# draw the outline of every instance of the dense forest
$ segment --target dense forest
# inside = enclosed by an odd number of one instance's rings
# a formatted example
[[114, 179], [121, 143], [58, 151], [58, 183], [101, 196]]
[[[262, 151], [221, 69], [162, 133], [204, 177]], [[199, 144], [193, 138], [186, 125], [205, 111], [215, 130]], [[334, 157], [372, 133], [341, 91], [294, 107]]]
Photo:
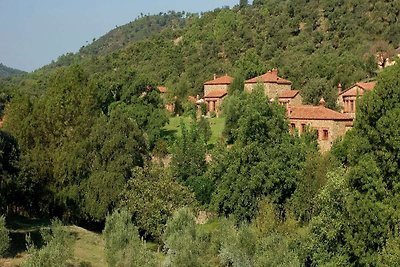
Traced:
[[[400, 64], [385, 68], [385, 61], [395, 59], [400, 40], [400, 1], [345, 0], [255, 0], [252, 4], [242, 0], [233, 8], [222, 8], [200, 14], [180, 12], [141, 16], [131, 23], [117, 28], [74, 54], [70, 53], [32, 73], [0, 79], [0, 114], [4, 122], [0, 132], [0, 216], [0, 251], [0, 255], [9, 256], [11, 244], [7, 222], [14, 216], [54, 219], [49, 230], [43, 230], [41, 246], [27, 236], [28, 258], [21, 266], [71, 266], [73, 237], [63, 225], [79, 225], [101, 233], [104, 241], [106, 264], [112, 266], [396, 266], [400, 261], [399, 211], [400, 155]], [[377, 87], [363, 96], [353, 129], [335, 143], [330, 152], [321, 154], [313, 132], [300, 135], [290, 134], [285, 109], [256, 90], [251, 94], [243, 93], [243, 80], [277, 67], [281, 76], [291, 80], [294, 88], [301, 90], [305, 103], [317, 104], [322, 96], [330, 107], [335, 108], [338, 82], [347, 87], [358, 81], [377, 80]], [[218, 142], [210, 143], [210, 122], [206, 117], [197, 119], [194, 106], [186, 100], [188, 95], [202, 95], [203, 83], [215, 74], [221, 75], [226, 73], [235, 78], [223, 107], [225, 128]], [[176, 102], [178, 115], [192, 118], [188, 124], [182, 120], [178, 134], [165, 130], [171, 116], [164, 108], [164, 101], [156, 87], [165, 84], [170, 90], [168, 99]], [[150, 250], [147, 243], [157, 245]]]

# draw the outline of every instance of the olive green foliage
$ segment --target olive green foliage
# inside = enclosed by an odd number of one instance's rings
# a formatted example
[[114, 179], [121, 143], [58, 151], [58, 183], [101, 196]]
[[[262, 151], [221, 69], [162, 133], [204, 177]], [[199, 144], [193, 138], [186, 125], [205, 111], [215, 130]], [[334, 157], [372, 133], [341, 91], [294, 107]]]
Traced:
[[6, 253], [9, 247], [10, 240], [9, 237], [9, 233], [6, 227], [5, 217], [4, 216], [0, 216], [0, 257], [4, 256]]
[[122, 209], [114, 211], [114, 212], [106, 218], [106, 224], [103, 233], [105, 244], [105, 252], [107, 264], [111, 267], [118, 266], [130, 267], [139, 266], [156, 266], [154, 254], [146, 249], [146, 245], [140, 238], [137, 229], [132, 222], [131, 217], [131, 213], [126, 209]]
[[222, 155], [215, 159], [211, 164], [210, 169], [207, 175], [213, 180], [216, 185], [212, 198], [213, 205], [217, 212], [224, 215], [233, 215], [238, 221], [251, 220], [257, 212], [259, 200], [264, 196], [269, 196], [277, 205], [283, 205], [292, 195], [300, 178], [300, 172], [308, 150], [307, 145], [302, 139], [289, 134], [287, 122], [283, 108], [275, 104], [271, 104], [260, 90], [251, 94], [246, 95], [243, 103], [244, 111], [237, 123], [236, 139], [232, 147], [221, 151]]
[[29, 257], [22, 265], [24, 267], [39, 267], [46, 266], [50, 267], [63, 266], [69, 266], [69, 261], [72, 257], [72, 253], [73, 237], [65, 229], [61, 222], [56, 220], [52, 222], [50, 229], [42, 229], [41, 234], [45, 244], [41, 249], [37, 248], [32, 244], [30, 240], [30, 236], [27, 236], [27, 242]]
[[198, 236], [196, 232], [195, 218], [192, 212], [186, 207], [175, 212], [174, 216], [169, 221], [168, 220], [163, 238], [167, 252], [166, 266], [204, 266], [201, 262], [201, 250], [199, 244]]
[[122, 192], [122, 196], [120, 206], [126, 207], [132, 215], [133, 221], [139, 230], [146, 239], [153, 239], [159, 241], [163, 232], [165, 224], [174, 211], [185, 206], [194, 205], [194, 199], [191, 192], [184, 186], [179, 183], [167, 172], [161, 167], [153, 165], [142, 168], [134, 168], [132, 177], [128, 180], [127, 184]]

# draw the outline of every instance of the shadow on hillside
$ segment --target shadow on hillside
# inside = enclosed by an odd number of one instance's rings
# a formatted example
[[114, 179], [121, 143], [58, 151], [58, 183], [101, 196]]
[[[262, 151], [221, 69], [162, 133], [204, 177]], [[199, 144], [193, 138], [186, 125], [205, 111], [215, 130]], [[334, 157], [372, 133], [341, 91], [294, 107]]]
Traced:
[[25, 252], [27, 248], [26, 245], [26, 235], [30, 235], [32, 241], [35, 247], [41, 248], [43, 245], [43, 240], [41, 236], [40, 229], [43, 227], [47, 227], [51, 225], [50, 220], [46, 219], [39, 219], [33, 218], [33, 219], [21, 216], [15, 216], [7, 218], [7, 227], [10, 231], [9, 238], [10, 236], [10, 246], [8, 256], [13, 258], [18, 257], [19, 254]]

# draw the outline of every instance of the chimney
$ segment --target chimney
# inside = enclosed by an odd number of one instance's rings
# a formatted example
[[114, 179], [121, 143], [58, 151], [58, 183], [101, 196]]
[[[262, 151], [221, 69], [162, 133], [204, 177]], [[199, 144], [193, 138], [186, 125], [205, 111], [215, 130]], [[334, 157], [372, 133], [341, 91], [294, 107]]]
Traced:
[[272, 73], [277, 76], [278, 76], [278, 69], [277, 68], [273, 68], [271, 71], [271, 73]]
[[342, 92], [342, 87], [341, 83], [339, 83], [337, 89], [338, 87], [338, 94], [339, 96]]
[[214, 74], [214, 80], [216, 80], [217, 76], [218, 75]]
[[200, 99], [198, 94], [197, 96], [196, 94], [196, 100], [198, 101]]
[[324, 99], [325, 98], [321, 98], [321, 100], [319, 102], [319, 106], [325, 107], [325, 103], [326, 103]]

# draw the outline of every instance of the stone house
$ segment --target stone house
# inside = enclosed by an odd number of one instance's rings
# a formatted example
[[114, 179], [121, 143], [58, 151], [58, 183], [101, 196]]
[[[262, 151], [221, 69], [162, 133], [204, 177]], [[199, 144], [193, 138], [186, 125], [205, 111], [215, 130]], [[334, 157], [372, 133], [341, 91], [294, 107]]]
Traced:
[[262, 85], [264, 89], [265, 95], [270, 99], [279, 98], [279, 94], [283, 91], [291, 90], [292, 82], [282, 78], [278, 76], [278, 69], [274, 69], [262, 75], [245, 81], [244, 88], [246, 92], [252, 92], [257, 85]]
[[233, 80], [233, 78], [227, 75], [218, 78], [214, 74], [214, 79], [204, 83], [204, 101], [206, 105], [208, 114], [214, 113], [218, 116], [222, 115], [221, 114], [221, 110], [220, 108], [224, 98], [228, 95], [228, 89]]
[[340, 113], [325, 107], [325, 102], [322, 98], [319, 106], [304, 105], [292, 106], [288, 107], [287, 113], [290, 123], [290, 131], [294, 133], [296, 131], [301, 134], [309, 130], [314, 131], [317, 136], [318, 143], [320, 147], [321, 152], [325, 152], [329, 150], [336, 139], [344, 135], [346, 131], [352, 128], [353, 124], [353, 118], [347, 114]]
[[372, 91], [376, 84], [376, 82], [358, 82], [350, 87], [343, 91], [342, 92], [342, 87], [340, 83], [338, 86], [338, 96], [337, 103], [340, 108], [342, 113], [348, 114], [353, 118], [355, 118], [356, 109], [357, 105], [357, 100], [363, 96], [366, 91]]
[[206, 103], [207, 109], [207, 113], [211, 113], [211, 112], [215, 113], [218, 118], [221, 114], [221, 107], [220, 109], [223, 100], [227, 94], [227, 89], [216, 89], [212, 91], [211, 91], [206, 95], [204, 97], [204, 102]]
[[286, 107], [287, 110], [289, 106], [295, 106], [302, 105], [302, 98], [299, 90], [283, 90], [278, 93], [278, 103]]
[[206, 82], [204, 84], [204, 96], [208, 95], [211, 91], [216, 90], [223, 89], [228, 90], [229, 87], [233, 80], [233, 78], [227, 75], [216, 78], [218, 77], [215, 75], [214, 74], [214, 79]]

